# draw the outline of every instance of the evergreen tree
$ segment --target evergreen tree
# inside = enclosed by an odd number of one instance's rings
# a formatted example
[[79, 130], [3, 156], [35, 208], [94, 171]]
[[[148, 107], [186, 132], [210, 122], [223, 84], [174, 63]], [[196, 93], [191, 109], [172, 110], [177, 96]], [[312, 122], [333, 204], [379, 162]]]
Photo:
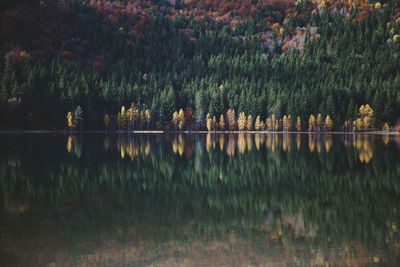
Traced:
[[201, 90], [196, 93], [195, 106], [195, 121], [197, 128], [201, 128], [202, 125], [204, 121], [204, 112], [205, 114], [204, 107], [204, 92], [202, 88]]

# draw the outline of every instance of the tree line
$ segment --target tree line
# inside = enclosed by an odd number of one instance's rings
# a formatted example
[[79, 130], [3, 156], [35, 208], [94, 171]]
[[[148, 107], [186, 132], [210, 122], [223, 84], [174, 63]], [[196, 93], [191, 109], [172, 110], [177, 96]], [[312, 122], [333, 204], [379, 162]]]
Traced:
[[[291, 131], [304, 132], [302, 131], [315, 132], [329, 132], [334, 129], [334, 125], [329, 113], [324, 119], [320, 113], [315, 117], [313, 113], [309, 116], [308, 120], [302, 121], [301, 116], [297, 116], [296, 120], [293, 120], [290, 114], [279, 118], [273, 114], [263, 120], [259, 115], [254, 119], [251, 114], [247, 115], [242, 111], [237, 117], [234, 109], [230, 109], [224, 114], [220, 114], [219, 119], [209, 113], [203, 118], [197, 115], [205, 112], [200, 110], [194, 116], [192, 108], [189, 107], [184, 110], [182, 108], [178, 111], [173, 112], [171, 120], [167, 121], [164, 125], [153, 121], [151, 111], [148, 109], [139, 110], [132, 102], [130, 108], [121, 107], [121, 111], [114, 115], [104, 114], [104, 129], [111, 131], [160, 130], [180, 131], [189, 130], [228, 131], [281, 131], [286, 132]], [[351, 132], [356, 132], [375, 130], [375, 119], [373, 110], [368, 104], [360, 106], [358, 117], [353, 121], [349, 119], [345, 121], [341, 128], [342, 131]], [[82, 111], [79, 105], [74, 112], [68, 112], [67, 117], [67, 124], [69, 129], [83, 128], [83, 124]], [[389, 126], [386, 122], [382, 129], [386, 131], [390, 130]]]

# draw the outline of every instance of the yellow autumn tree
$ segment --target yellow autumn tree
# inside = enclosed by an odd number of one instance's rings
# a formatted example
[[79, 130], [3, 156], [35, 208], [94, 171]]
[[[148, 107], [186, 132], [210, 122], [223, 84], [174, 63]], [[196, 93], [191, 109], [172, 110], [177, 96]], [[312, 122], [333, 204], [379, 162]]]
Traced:
[[227, 113], [226, 114], [226, 118], [228, 125], [230, 131], [234, 131], [236, 129], [237, 121], [236, 123], [235, 110], [233, 109], [228, 109]]
[[300, 116], [297, 117], [296, 126], [296, 130], [299, 132], [303, 131], [302, 130], [301, 120]]
[[178, 129], [179, 115], [177, 111], [175, 111], [172, 116], [172, 125], [174, 130], [177, 130]]
[[363, 131], [364, 129], [364, 123], [362, 119], [361, 118], [357, 118], [356, 121], [353, 122], [353, 125], [355, 125], [355, 129], [358, 131]]
[[373, 126], [374, 120], [374, 112], [372, 108], [367, 104], [365, 105], [366, 106], [362, 105], [359, 110], [359, 115], [363, 123], [363, 129], [366, 130]]
[[256, 119], [255, 123], [254, 128], [256, 131], [260, 131], [261, 130], [260, 127], [261, 129], [260, 125], [261, 127], [260, 116], [257, 116]]
[[143, 129], [145, 124], [145, 115], [143, 109], [140, 113], [139, 126], [140, 129]]
[[312, 114], [311, 113], [308, 123], [309, 124], [308, 131], [310, 131], [311, 132], [316, 130], [316, 119], [314, 115]]
[[74, 120], [74, 116], [72, 112], [68, 112], [67, 115], [67, 124], [70, 129], [76, 128], [75, 127]]
[[121, 117], [120, 118], [121, 128], [125, 129], [123, 128], [125, 128], [127, 116], [125, 115], [127, 115], [126, 112], [125, 106], [122, 106], [121, 109], [121, 115], [120, 115]]
[[283, 130], [283, 131], [287, 131], [287, 125], [286, 127], [287, 121], [287, 117], [288, 116], [284, 115], [282, 120], [283, 128], [282, 126]]
[[276, 131], [275, 127], [276, 123], [275, 120], [275, 116], [276, 115], [272, 114], [271, 119], [271, 129], [272, 131]]
[[246, 125], [246, 117], [244, 112], [241, 112], [239, 115], [237, 123], [238, 123], [238, 127], [239, 131], [243, 131], [245, 129]]
[[266, 121], [266, 127], [267, 131], [272, 131], [273, 128], [272, 123], [272, 119], [271, 118], [267, 118]]
[[145, 116], [147, 127], [148, 131], [150, 127], [151, 118], [151, 114], [149, 109], [146, 109], [145, 112]]
[[388, 122], [387, 124], [386, 122], [383, 126], [383, 131], [389, 131], [390, 129]]
[[178, 117], [178, 128], [179, 130], [183, 130], [185, 126], [185, 118], [183, 109], [182, 108], [179, 110]]
[[345, 121], [344, 124], [344, 131], [351, 131], [353, 130], [352, 127], [353, 124], [351, 120], [349, 119]]
[[265, 130], [265, 126], [266, 127], [264, 122], [262, 121], [261, 120], [260, 126], [260, 130], [263, 131]]
[[224, 131], [225, 129], [225, 122], [223, 114], [221, 114], [219, 121], [219, 130]]
[[253, 130], [253, 119], [251, 115], [248, 115], [246, 126], [246, 130], [251, 131]]
[[215, 131], [217, 128], [217, 121], [215, 116], [213, 116], [212, 123], [212, 129]]
[[279, 131], [280, 129], [280, 124], [281, 126], [280, 120], [276, 119], [278, 120], [275, 120], [274, 129], [275, 131]]
[[206, 124], [208, 131], [211, 131], [212, 129], [212, 121], [210, 113], [207, 113], [206, 118]]
[[129, 130], [133, 130], [134, 128], [134, 105], [132, 101], [130, 108], [126, 111], [127, 115], [126, 114], [127, 118], [127, 126]]
[[289, 131], [291, 128], [291, 119], [290, 115], [288, 116], [284, 115], [282, 122], [283, 131]]
[[329, 114], [328, 114], [325, 119], [324, 127], [326, 131], [331, 131], [333, 127], [333, 122], [330, 117]]

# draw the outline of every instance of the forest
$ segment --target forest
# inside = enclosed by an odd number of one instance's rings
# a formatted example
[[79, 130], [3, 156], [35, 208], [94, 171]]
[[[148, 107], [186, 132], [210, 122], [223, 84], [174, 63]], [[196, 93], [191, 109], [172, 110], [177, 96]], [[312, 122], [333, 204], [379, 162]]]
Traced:
[[400, 44], [400, 1], [335, 1], [313, 0], [281, 1], [261, 0], [209, 1], [197, 0], [183, 1], [79, 0], [55, 1], [51, 0], [31, 1], [27, 0], [5, 4], [0, 31], [0, 49], [2, 57], [0, 64], [0, 129], [106, 129], [135, 130], [139, 129], [186, 130], [214, 130], [341, 131], [390, 130], [400, 123], [400, 63], [398, 59]]

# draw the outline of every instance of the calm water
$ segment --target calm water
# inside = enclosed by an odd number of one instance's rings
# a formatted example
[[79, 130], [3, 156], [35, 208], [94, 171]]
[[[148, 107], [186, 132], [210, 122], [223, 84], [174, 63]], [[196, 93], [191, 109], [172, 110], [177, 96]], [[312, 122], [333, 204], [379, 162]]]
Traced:
[[399, 265], [400, 258], [400, 136], [328, 135], [245, 135], [154, 135], [110, 136], [95, 134], [69, 136], [68, 135], [0, 135], [0, 266], [64, 266], [87, 265], [91, 266], [196, 265], [312, 265], [316, 264], [351, 265], [374, 264]]

